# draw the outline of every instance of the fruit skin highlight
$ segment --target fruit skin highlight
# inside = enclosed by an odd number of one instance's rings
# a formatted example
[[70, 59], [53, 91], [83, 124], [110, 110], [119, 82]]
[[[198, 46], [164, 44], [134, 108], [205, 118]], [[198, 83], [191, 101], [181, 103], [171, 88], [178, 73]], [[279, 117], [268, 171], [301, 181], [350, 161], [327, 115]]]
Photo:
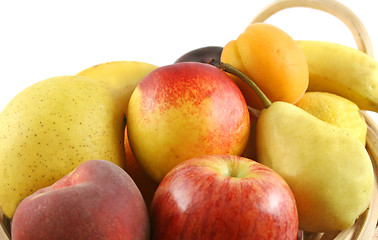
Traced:
[[123, 169], [113, 163], [103, 160], [88, 160], [50, 186], [40, 189], [23, 200], [16, 210], [12, 223], [12, 240], [26, 240], [43, 239], [56, 240], [61, 239], [90, 240], [115, 240], [124, 239], [149, 240], [150, 230], [149, 217], [145, 203], [137, 187], [133, 181]]
[[153, 71], [142, 80], [131, 96], [128, 109], [128, 136], [131, 149], [136, 159], [142, 167], [155, 181], [159, 182], [175, 165], [189, 158], [207, 154], [222, 154], [241, 155], [244, 151], [249, 138], [250, 124], [248, 109], [244, 97], [236, 85], [228, 75], [210, 64], [191, 62], [184, 62], [161, 67]]
[[151, 207], [152, 239], [196, 239], [200, 240], [239, 239], [259, 240], [268, 239], [297, 240], [298, 216], [294, 196], [286, 182], [276, 173], [264, 165], [243, 157], [227, 155], [211, 155], [191, 159], [179, 164], [168, 173], [160, 184], [155, 194]]
[[47, 79], [28, 87], [13, 98], [0, 114], [0, 168], [2, 172], [0, 176], [0, 205], [5, 215], [11, 218], [17, 206], [22, 199], [39, 189], [52, 184], [83, 162], [90, 159], [104, 159], [115, 163], [123, 168], [125, 167], [125, 156], [123, 143], [124, 127], [124, 112], [110, 91], [100, 83], [94, 80], [78, 76], [62, 76]]
[[[266, 23], [256, 23], [248, 26], [243, 33], [239, 35], [237, 39], [231, 41], [224, 47], [221, 57], [222, 62], [227, 63], [235, 67], [251, 78], [272, 102], [277, 101], [283, 101], [291, 103], [295, 103], [302, 97], [308, 86], [309, 78], [308, 68], [306, 58], [296, 42], [286, 33], [277, 27]], [[252, 89], [239, 78], [232, 76], [232, 77], [241, 90], [246, 99], [248, 106], [258, 109], [263, 109], [263, 105], [258, 97]]]

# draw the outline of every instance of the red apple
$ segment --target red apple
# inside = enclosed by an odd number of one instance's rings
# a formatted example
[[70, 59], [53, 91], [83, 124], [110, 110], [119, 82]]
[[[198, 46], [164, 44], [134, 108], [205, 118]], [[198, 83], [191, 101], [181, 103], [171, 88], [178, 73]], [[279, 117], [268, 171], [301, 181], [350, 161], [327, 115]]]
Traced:
[[298, 225], [298, 215], [295, 200], [292, 192], [287, 184], [279, 175], [269, 168], [259, 163], [243, 157], [227, 155], [213, 155], [190, 159], [178, 165], [167, 174], [160, 184], [154, 196], [150, 209], [152, 225], [152, 238], [168, 240], [173, 239], [204, 239], [208, 240], [217, 239], [234, 239], [263, 240], [272, 239], [293, 240], [297, 239]]
[[90, 160], [81, 164], [73, 171], [62, 178], [52, 185], [41, 189], [24, 199], [16, 209], [12, 222], [12, 240], [57, 239], [93, 240], [102, 239], [112, 240], [129, 239], [149, 239], [149, 219], [147, 209], [141, 194], [133, 181], [125, 171], [113, 163], [103, 160]]
[[130, 146], [135, 157], [142, 167], [156, 182], [160, 182], [165, 175], [177, 164], [187, 159], [203, 155], [221, 154], [242, 155], [246, 147], [250, 131], [250, 120], [246, 102], [240, 90], [231, 78], [221, 70], [209, 64], [193, 62], [183, 62], [157, 68], [145, 77], [134, 90], [129, 102], [127, 123]]

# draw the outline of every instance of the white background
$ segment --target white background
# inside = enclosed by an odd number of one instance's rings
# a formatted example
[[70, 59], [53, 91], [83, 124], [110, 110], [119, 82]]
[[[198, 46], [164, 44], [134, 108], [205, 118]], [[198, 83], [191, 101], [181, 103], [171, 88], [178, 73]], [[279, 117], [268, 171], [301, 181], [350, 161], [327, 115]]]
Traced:
[[[210, 45], [223, 46], [229, 41], [236, 38], [262, 9], [269, 5], [272, 1], [244, 0], [223, 1], [197, 0], [186, 1], [104, 0], [67, 0], [63, 1], [43, 0], [1, 0], [0, 5], [0, 112], [19, 91], [36, 82], [52, 77], [64, 75], [73, 75], [93, 65], [110, 61], [125, 60], [148, 62], [160, 66], [170, 64], [183, 54], [193, 49]], [[295, 39], [311, 39], [333, 41], [353, 47], [357, 47], [350, 32], [338, 19], [326, 13], [311, 9], [295, 8], [282, 11], [267, 20], [284, 30]], [[340, 0], [357, 15], [366, 27], [374, 46], [378, 49], [378, 14], [375, 0]], [[378, 122], [377, 113], [372, 116]]]

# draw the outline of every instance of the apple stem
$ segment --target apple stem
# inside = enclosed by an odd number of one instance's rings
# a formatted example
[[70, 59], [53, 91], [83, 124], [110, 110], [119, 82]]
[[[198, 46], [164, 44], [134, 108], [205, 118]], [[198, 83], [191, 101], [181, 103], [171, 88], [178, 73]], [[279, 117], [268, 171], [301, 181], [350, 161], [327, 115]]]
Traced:
[[222, 62], [215, 63], [215, 62], [211, 60], [208, 62], [226, 72], [234, 75], [249, 85], [258, 96], [262, 102], [265, 108], [268, 108], [271, 104], [271, 102], [267, 97], [255, 83], [245, 74], [236, 68], [229, 64]]

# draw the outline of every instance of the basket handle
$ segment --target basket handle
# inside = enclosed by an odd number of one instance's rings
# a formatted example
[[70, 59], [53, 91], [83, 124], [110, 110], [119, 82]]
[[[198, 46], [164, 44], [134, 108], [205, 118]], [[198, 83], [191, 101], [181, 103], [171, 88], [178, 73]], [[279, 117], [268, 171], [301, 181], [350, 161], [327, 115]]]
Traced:
[[263, 22], [271, 16], [281, 10], [289, 8], [298, 7], [305, 7], [320, 10], [328, 13], [336, 17], [340, 20], [346, 25], [353, 35], [355, 41], [359, 50], [364, 52], [373, 57], [374, 57], [374, 53], [372, 44], [369, 36], [366, 29], [358, 17], [347, 7], [339, 2], [335, 0], [278, 0], [267, 6], [265, 9], [264, 9], [252, 20], [251, 24], [254, 23]]

